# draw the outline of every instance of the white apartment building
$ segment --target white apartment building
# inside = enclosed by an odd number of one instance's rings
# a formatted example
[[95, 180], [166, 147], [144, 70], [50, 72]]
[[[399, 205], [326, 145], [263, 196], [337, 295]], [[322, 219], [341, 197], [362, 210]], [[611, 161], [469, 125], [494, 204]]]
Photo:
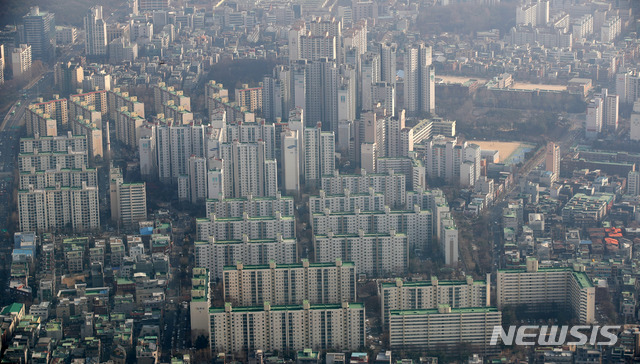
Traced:
[[640, 141], [640, 103], [635, 102], [633, 107], [633, 111], [630, 118], [630, 139], [634, 141]]
[[175, 105], [173, 100], [169, 100], [164, 103], [161, 114], [162, 114], [168, 119], [172, 119], [176, 124], [181, 125], [189, 124], [194, 122], [194, 117], [192, 112], [181, 106]]
[[32, 131], [27, 133], [30, 135], [35, 135], [36, 132], [40, 136], [57, 136], [57, 121], [48, 114], [39, 108], [31, 106], [25, 109], [25, 122], [27, 125], [27, 129]]
[[558, 179], [560, 176], [560, 160], [561, 162], [560, 146], [552, 142], [548, 142], [546, 147], [545, 162], [545, 167], [546, 171], [552, 172]]
[[377, 173], [389, 173], [393, 172], [406, 175], [409, 185], [409, 189], [425, 188], [427, 184], [426, 181], [426, 169], [421, 161], [412, 157], [385, 157], [381, 158], [378, 158], [376, 162], [377, 166]]
[[581, 324], [589, 324], [595, 322], [595, 288], [591, 280], [584, 272], [584, 266], [577, 266], [573, 268], [538, 268], [538, 262], [536, 258], [527, 258], [526, 269], [498, 270], [497, 277], [497, 307], [501, 308], [510, 305], [527, 305], [527, 309], [533, 311], [557, 311], [563, 308], [570, 311]]
[[79, 116], [89, 121], [90, 123], [95, 124], [97, 128], [101, 129], [103, 128], [102, 121], [102, 115], [101, 111], [97, 109], [95, 105], [77, 98], [75, 98], [68, 102], [69, 120], [71, 121], [75, 120]]
[[110, 120], [116, 120], [116, 114], [124, 109], [121, 108], [126, 107], [129, 112], [136, 113], [140, 118], [145, 118], [144, 103], [137, 101], [137, 96], [130, 96], [128, 92], [123, 91], [119, 88], [115, 88], [112, 90], [108, 91], [107, 98], [108, 111]]
[[640, 171], [631, 171], [628, 173], [627, 182], [627, 194], [634, 196], [639, 196], [640, 194]]
[[93, 168], [83, 168], [81, 169], [62, 169], [21, 171], [19, 174], [18, 187], [19, 190], [27, 190], [31, 184], [36, 189], [42, 189], [55, 187], [57, 185], [73, 187], [81, 187], [83, 182], [92, 187], [97, 186], [97, 169]]
[[[189, 159], [191, 156], [204, 157], [205, 126], [201, 125], [191, 124], [184, 125], [176, 122], [172, 119], [165, 119], [159, 118], [156, 130], [156, 143], [158, 174], [160, 181], [175, 183], [181, 175], [189, 175]], [[159, 117], [165, 116], [160, 113]]]
[[357, 273], [377, 277], [392, 275], [404, 275], [408, 269], [409, 251], [409, 241], [407, 235], [393, 231], [386, 233], [373, 233], [367, 234], [361, 230], [355, 234], [336, 234], [332, 232], [322, 235], [314, 235], [314, 246], [316, 261], [321, 262], [334, 262], [337, 258], [346, 261], [353, 261], [356, 266]]
[[337, 59], [338, 51], [337, 43], [338, 39], [334, 36], [325, 33], [324, 35], [313, 35], [309, 32], [299, 37], [299, 45], [300, 59], [305, 59], [309, 61], [315, 61], [323, 58], [330, 59]]
[[442, 305], [435, 309], [411, 310], [391, 310], [389, 316], [390, 348], [395, 349], [443, 350], [453, 352], [460, 343], [470, 344], [473, 349], [486, 354], [499, 352], [499, 346], [490, 345], [493, 328], [502, 324], [502, 314], [495, 307], [453, 308], [447, 305]]
[[179, 90], [175, 90], [173, 86], [167, 86], [164, 82], [160, 82], [153, 86], [154, 98], [154, 107], [156, 113], [163, 113], [163, 105], [169, 101], [173, 101], [173, 105], [181, 107], [185, 110], [189, 111], [191, 110], [190, 103], [190, 97], [184, 96], [183, 91]]
[[393, 43], [379, 43], [380, 62], [380, 66], [381, 70], [380, 77], [381, 81], [396, 85], [396, 64], [397, 44]]
[[263, 103], [262, 98], [262, 84], [258, 87], [251, 87], [247, 84], [243, 84], [240, 88], [235, 88], [235, 104], [239, 107], [247, 110], [251, 112], [258, 111], [262, 110]]
[[446, 265], [457, 265], [459, 258], [458, 235], [458, 230], [453, 217], [450, 212], [442, 212], [440, 217], [441, 223], [440, 247], [444, 256]]
[[274, 216], [278, 212], [285, 216], [294, 216], [294, 198], [290, 196], [283, 196], [278, 192], [275, 197], [255, 197], [250, 195], [246, 197], [229, 199], [215, 200], [211, 199], [206, 202], [206, 216], [210, 218], [215, 215], [217, 218], [236, 217], [242, 217], [245, 213], [249, 216]]
[[66, 169], [81, 169], [87, 166], [88, 159], [87, 155], [87, 151], [74, 151], [67, 153], [53, 152], [24, 153], [20, 153], [18, 157], [20, 171], [29, 171], [33, 170], [38, 171], [47, 170], [51, 170], [59, 168]]
[[426, 173], [429, 178], [438, 178], [443, 179], [448, 182], [459, 182], [461, 186], [473, 186], [480, 176], [481, 151], [479, 146], [475, 144], [458, 144], [457, 138], [446, 138], [442, 136], [437, 136], [425, 143], [426, 154], [425, 163]]
[[406, 191], [406, 201], [405, 210], [411, 210], [417, 205], [422, 210], [428, 210], [432, 212], [433, 219], [433, 236], [437, 238], [441, 238], [441, 216], [443, 212], [449, 212], [449, 207], [445, 197], [441, 189], [426, 190], [419, 187], [414, 191]]
[[361, 84], [359, 85], [360, 93], [360, 98], [359, 103], [361, 107], [361, 110], [373, 110], [374, 104], [373, 89], [373, 85], [380, 81], [380, 55], [375, 52], [368, 52], [361, 56], [360, 63], [361, 75], [360, 80]]
[[295, 218], [292, 216], [283, 216], [278, 212], [272, 216], [262, 216], [250, 217], [247, 213], [243, 213], [242, 217], [219, 218], [214, 215], [209, 218], [201, 218], [196, 220], [196, 226], [198, 239], [203, 240], [213, 237], [218, 240], [240, 240], [245, 234], [250, 239], [273, 239], [280, 234], [285, 238], [295, 238]]
[[[35, 103], [28, 106], [29, 109], [33, 108], [37, 108], [42, 110], [45, 114], [49, 114], [51, 117], [56, 119], [58, 130], [67, 129], [68, 123], [68, 104], [67, 99], [63, 99], [56, 97], [55, 99], [45, 102]], [[31, 136], [34, 134], [34, 130], [29, 128], [31, 124], [27, 123], [27, 134]]]
[[387, 82], [378, 82], [372, 85], [372, 91], [373, 105], [377, 105], [379, 103], [386, 111], [388, 115], [392, 116], [396, 116], [396, 88], [395, 83]]
[[235, 306], [259, 306], [267, 302], [276, 305], [295, 305], [302, 304], [305, 300], [312, 304], [337, 304], [356, 301], [356, 271], [355, 264], [351, 262], [343, 262], [339, 259], [332, 263], [309, 263], [308, 259], [303, 259], [302, 263], [292, 264], [278, 264], [274, 261], [270, 261], [268, 265], [245, 265], [237, 262], [234, 266], [223, 267], [223, 290], [225, 302], [230, 302]]
[[276, 147], [276, 143], [275, 124], [266, 124], [263, 119], [258, 122], [249, 122], [237, 123], [226, 125], [226, 139], [222, 138], [228, 142], [232, 142], [236, 140], [241, 143], [257, 143], [261, 141], [265, 143], [265, 153], [266, 159], [275, 159], [276, 157], [275, 151]]
[[24, 44], [20, 44], [20, 46], [13, 49], [11, 55], [11, 61], [13, 73], [13, 77], [16, 78], [26, 74], [31, 68], [32, 62], [32, 49], [30, 45]]
[[93, 6], [88, 12], [84, 19], [85, 39], [85, 54], [91, 56], [107, 56], [107, 34], [106, 23], [103, 18], [102, 10], [102, 6]]
[[353, 212], [332, 212], [326, 208], [322, 214], [311, 214], [311, 226], [315, 235], [325, 235], [331, 232], [335, 234], [357, 234], [363, 231], [367, 233], [380, 233], [387, 234], [393, 231], [406, 234], [410, 244], [409, 249], [426, 251], [431, 242], [433, 227], [433, 219], [432, 212], [428, 210], [422, 210], [417, 206], [412, 210], [392, 210], [386, 206], [385, 211], [361, 211], [357, 209]]
[[335, 136], [333, 132], [322, 132], [320, 123], [314, 128], [305, 128], [303, 141], [304, 143], [304, 167], [303, 176], [306, 183], [317, 183], [321, 181], [323, 176], [333, 174], [335, 170]]
[[91, 160], [94, 160], [99, 157], [104, 157], [103, 144], [103, 134], [101, 129], [81, 116], [77, 116], [71, 123], [73, 134], [86, 136], [87, 140], [88, 155]]
[[603, 122], [604, 101], [601, 96], [597, 96], [588, 104], [587, 109], [587, 113], [585, 123], [586, 132], [585, 133], [587, 138], [594, 139], [602, 132]]
[[282, 176], [281, 178], [283, 190], [291, 194], [297, 194], [300, 190], [300, 153], [302, 148], [297, 130], [284, 130], [281, 135], [282, 145], [281, 150], [282, 172]]
[[[140, 172], [143, 179], [149, 179], [157, 176], [157, 163], [156, 140], [156, 136], [155, 129], [146, 128], [144, 126], [140, 128], [142, 129], [141, 136], [138, 142], [138, 151], [140, 167]], [[149, 135], [144, 135], [147, 130]]]
[[448, 305], [453, 308], [480, 307], [490, 307], [490, 274], [485, 281], [474, 281], [472, 276], [467, 276], [466, 280], [454, 281], [439, 281], [437, 277], [432, 276], [430, 281], [408, 281], [398, 278], [393, 282], [382, 282], [380, 288], [380, 293], [382, 317], [382, 322], [385, 328], [389, 323], [389, 313], [394, 310], [413, 310], [436, 309], [441, 305]]
[[195, 266], [207, 268], [209, 271], [212, 279], [223, 278], [223, 268], [226, 266], [231, 266], [241, 262], [248, 265], [266, 265], [272, 260], [279, 264], [293, 264], [297, 262], [297, 244], [295, 238], [289, 238], [285, 239], [279, 234], [275, 239], [268, 239], [250, 240], [245, 236], [240, 240], [228, 240], [224, 241], [211, 238], [206, 241], [195, 241]]
[[119, 168], [112, 167], [110, 171], [110, 186], [111, 216], [112, 220], [129, 226], [137, 222], [147, 220], [146, 187], [146, 183], [124, 183], [122, 173]]
[[192, 155], [188, 160], [188, 175], [186, 176], [188, 182], [186, 191], [179, 189], [179, 200], [188, 200], [194, 204], [203, 202], [207, 199], [208, 193], [207, 189], [208, 187], [207, 182], [208, 174], [206, 157], [197, 157]]
[[404, 79], [404, 96], [405, 108], [410, 116], [419, 113], [433, 113], [435, 110], [435, 71], [432, 65], [432, 48], [422, 43], [407, 47], [405, 52]]
[[208, 269], [195, 266], [192, 271], [192, 282], [190, 308], [191, 336], [192, 340], [196, 340], [199, 335], [209, 335], [210, 324], [209, 311], [211, 298], [210, 291], [210, 275]]
[[306, 300], [302, 305], [284, 306], [271, 306], [268, 302], [262, 307], [241, 307], [235, 308], [228, 302], [224, 308], [210, 308], [211, 326], [209, 336], [212, 352], [245, 353], [258, 349], [265, 350], [301, 350], [307, 348], [322, 350], [330, 349], [348, 351], [358, 350], [365, 345], [365, 309], [363, 303], [352, 303], [312, 305]]
[[223, 162], [225, 194], [227, 198], [233, 197], [258, 196], [275, 196], [277, 192], [277, 162], [273, 159], [268, 159], [266, 155], [265, 142], [260, 140], [256, 143], [241, 143], [235, 140], [233, 142], [220, 144], [220, 157]]
[[340, 195], [327, 195], [324, 190], [320, 190], [318, 196], [309, 196], [309, 209], [310, 213], [323, 213], [327, 208], [333, 212], [354, 212], [357, 208], [361, 211], [384, 211], [385, 205], [385, 197], [383, 193], [376, 193], [373, 188], [369, 188], [368, 193], [363, 193], [353, 194], [347, 189]]
[[139, 140], [141, 136], [141, 131], [140, 130], [146, 124], [145, 119], [135, 112], [130, 112], [126, 106], [124, 106], [116, 113], [115, 124], [115, 139], [132, 149], [138, 147]]
[[18, 211], [21, 231], [35, 231], [39, 232], [56, 231], [70, 227], [75, 231], [87, 231], [96, 229], [100, 227], [98, 196], [98, 188], [88, 186], [83, 182], [81, 187], [64, 187], [58, 186], [54, 188], [36, 189], [31, 186], [27, 189], [18, 191]]
[[385, 204], [393, 208], [405, 206], [406, 190], [406, 176], [403, 174], [390, 173], [386, 174], [370, 174], [362, 171], [360, 175], [350, 174], [340, 174], [335, 170], [331, 175], [323, 176], [321, 185], [321, 189], [325, 191], [328, 195], [335, 195], [343, 193], [346, 188], [353, 194], [364, 193], [368, 193], [370, 187], [373, 188], [375, 193], [383, 193], [385, 196]]
[[87, 140], [85, 135], [73, 135], [69, 131], [66, 135], [47, 137], [20, 138], [20, 149], [18, 158], [20, 171], [39, 171], [60, 169], [81, 169], [87, 166]]

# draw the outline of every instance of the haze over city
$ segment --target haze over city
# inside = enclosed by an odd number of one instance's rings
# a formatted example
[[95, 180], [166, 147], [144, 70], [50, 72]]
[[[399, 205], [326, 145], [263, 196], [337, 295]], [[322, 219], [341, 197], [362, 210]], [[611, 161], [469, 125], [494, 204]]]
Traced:
[[3, 0], [0, 7], [0, 207], [0, 363], [245, 363], [249, 364], [626, 363], [640, 361], [640, 78], [639, 1], [632, 0], [173, 0]]

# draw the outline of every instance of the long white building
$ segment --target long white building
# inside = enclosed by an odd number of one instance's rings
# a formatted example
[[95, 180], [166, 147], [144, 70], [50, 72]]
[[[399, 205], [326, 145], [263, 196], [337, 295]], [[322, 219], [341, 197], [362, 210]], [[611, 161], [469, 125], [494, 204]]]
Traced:
[[526, 305], [528, 311], [557, 312], [562, 309], [570, 311], [581, 324], [589, 324], [595, 322], [595, 288], [591, 280], [584, 272], [584, 267], [576, 266], [576, 270], [569, 268], [539, 268], [537, 258], [527, 258], [526, 268], [507, 270], [498, 270], [497, 277], [497, 305], [499, 309], [508, 306]]
[[303, 259], [301, 264], [278, 264], [274, 261], [270, 261], [268, 265], [245, 265], [237, 262], [234, 266], [223, 267], [223, 284], [224, 302], [230, 302], [236, 306], [258, 306], [268, 302], [274, 305], [290, 305], [301, 304], [306, 300], [313, 304], [337, 304], [356, 301], [356, 271], [355, 264], [350, 262], [343, 262], [339, 259], [332, 263], [309, 263], [308, 259]]
[[435, 309], [409, 310], [394, 310], [389, 313], [389, 337], [391, 349], [418, 350], [434, 350], [454, 352], [460, 343], [470, 344], [472, 349], [485, 353], [494, 353], [499, 352], [499, 347], [490, 345], [492, 335], [494, 327], [502, 325], [502, 314], [494, 307], [460, 308], [452, 308], [447, 305], [442, 305]]
[[384, 211], [385, 205], [385, 197], [383, 193], [376, 193], [373, 188], [369, 188], [368, 193], [361, 193], [353, 194], [346, 188], [342, 194], [336, 195], [327, 195], [324, 190], [320, 190], [318, 196], [309, 196], [309, 210], [311, 214], [318, 213], [323, 213], [327, 209], [336, 212], [354, 212], [357, 208], [361, 211]]
[[382, 282], [380, 288], [380, 295], [383, 327], [389, 324], [389, 313], [393, 310], [413, 310], [436, 309], [441, 305], [448, 305], [453, 308], [478, 307], [490, 307], [490, 276], [487, 274], [487, 279], [483, 281], [474, 281], [472, 276], [467, 276], [466, 280], [458, 281], [439, 281], [437, 277], [432, 276], [430, 281], [408, 281], [398, 278], [393, 282]]
[[196, 220], [196, 227], [198, 239], [204, 240], [213, 237], [218, 240], [237, 240], [242, 239], [245, 235], [252, 239], [273, 239], [280, 234], [285, 238], [295, 238], [295, 218], [292, 216], [282, 216], [279, 212], [272, 216], [265, 216], [251, 217], [245, 212], [242, 217], [218, 218], [214, 215], [209, 218], [201, 218]]
[[172, 86], [167, 86], [164, 82], [160, 82], [153, 86], [154, 98], [154, 107], [156, 113], [162, 113], [163, 105], [168, 101], [172, 100], [174, 105], [181, 107], [188, 111], [192, 110], [190, 104], [190, 99], [187, 95], [186, 97], [181, 90], [177, 90]]
[[409, 248], [425, 251], [429, 247], [433, 234], [433, 216], [430, 210], [421, 210], [417, 205], [411, 210], [392, 210], [386, 206], [385, 211], [361, 211], [357, 209], [353, 212], [332, 212], [326, 208], [322, 214], [311, 214], [311, 226], [315, 235], [325, 235], [331, 232], [335, 234], [358, 234], [361, 230], [365, 233], [388, 233], [392, 231], [406, 234], [409, 240]]
[[302, 305], [272, 306], [267, 302], [261, 307], [234, 307], [228, 302], [224, 308], [210, 308], [210, 344], [213, 352], [238, 353], [246, 353], [259, 349], [268, 351], [275, 350], [301, 350], [307, 348], [315, 350], [324, 350], [329, 349], [345, 351], [355, 351], [365, 346], [365, 309], [363, 303], [347, 303], [327, 305], [312, 305], [306, 300]]
[[209, 218], [214, 215], [219, 218], [234, 217], [242, 217], [244, 213], [254, 217], [263, 216], [274, 216], [278, 212], [285, 216], [294, 216], [294, 198], [290, 196], [282, 196], [279, 192], [273, 197], [255, 197], [250, 195], [246, 197], [217, 200], [213, 199], [207, 200], [206, 207], [206, 216]]
[[234, 265], [239, 262], [249, 265], [266, 265], [272, 260], [279, 264], [293, 264], [297, 262], [297, 244], [295, 239], [291, 238], [285, 239], [281, 236], [271, 239], [249, 240], [246, 236], [239, 240], [218, 240], [211, 238], [206, 241], [195, 241], [195, 266], [207, 268], [209, 271], [212, 279], [223, 278], [223, 267]]
[[81, 187], [83, 182], [88, 186], [97, 186], [97, 169], [93, 168], [83, 168], [81, 169], [58, 169], [39, 171], [21, 171], [19, 174], [18, 189], [25, 190], [31, 185], [36, 189], [42, 189], [55, 187], [57, 185], [73, 187]]
[[18, 210], [21, 231], [51, 232], [62, 230], [70, 227], [74, 231], [88, 231], [98, 229], [100, 224], [98, 197], [98, 187], [88, 187], [84, 181], [80, 187], [63, 187], [59, 186], [52, 188], [36, 189], [31, 186], [27, 189], [18, 191]]
[[361, 230], [356, 234], [335, 234], [330, 232], [325, 235], [314, 235], [314, 246], [316, 261], [321, 262], [332, 262], [339, 258], [345, 261], [352, 261], [356, 264], [357, 274], [365, 274], [369, 276], [376, 276], [401, 275], [405, 274], [408, 268], [409, 252], [409, 243], [407, 235], [392, 231], [388, 233], [376, 233], [366, 234]]
[[373, 188], [375, 193], [383, 193], [385, 196], [385, 204], [393, 208], [403, 207], [405, 205], [406, 191], [406, 176], [402, 174], [388, 173], [390, 174], [370, 174], [362, 171], [360, 175], [350, 174], [340, 174], [335, 170], [331, 175], [323, 176], [321, 187], [328, 195], [335, 195], [343, 193], [346, 188], [353, 194], [364, 193], [369, 193], [369, 187]]

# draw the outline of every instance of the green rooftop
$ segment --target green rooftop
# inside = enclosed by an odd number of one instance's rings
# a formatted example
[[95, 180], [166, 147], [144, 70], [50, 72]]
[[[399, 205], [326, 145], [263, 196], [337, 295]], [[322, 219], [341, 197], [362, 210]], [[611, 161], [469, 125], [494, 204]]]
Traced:
[[20, 303], [13, 303], [10, 305], [5, 307], [0, 314], [3, 315], [16, 314], [20, 312], [24, 308], [24, 304]]
[[[303, 264], [299, 263], [293, 264], [276, 264], [276, 269], [296, 269], [303, 268]], [[309, 263], [309, 268], [333, 267], [337, 266], [335, 262], [323, 262], [319, 263]], [[253, 270], [270, 269], [269, 264], [264, 264], [260, 265], [243, 265], [243, 270]], [[231, 271], [232, 270], [237, 270], [237, 266], [233, 265], [225, 266], [224, 265], [223, 270]], [[342, 267], [352, 267], [356, 264], [352, 262], [342, 262]]]
[[[389, 314], [393, 316], [418, 315], [424, 315], [439, 314], [438, 309], [418, 309], [414, 310], [390, 310]], [[446, 314], [461, 314], [478, 313], [482, 313], [499, 312], [496, 307], [474, 307], [470, 308], [451, 308], [451, 313]]]
[[[296, 311], [303, 310], [303, 305], [281, 305], [279, 306], [271, 306], [270, 309], [272, 311]], [[317, 304], [315, 305], [310, 305], [310, 310], [331, 310], [340, 309], [343, 307], [339, 304]], [[232, 307], [232, 312], [257, 312], [264, 311], [264, 306], [247, 306], [243, 307]], [[349, 309], [364, 309], [364, 303], [349, 303]], [[220, 313], [225, 312], [225, 307], [216, 307], [209, 310], [210, 314], [216, 313]]]

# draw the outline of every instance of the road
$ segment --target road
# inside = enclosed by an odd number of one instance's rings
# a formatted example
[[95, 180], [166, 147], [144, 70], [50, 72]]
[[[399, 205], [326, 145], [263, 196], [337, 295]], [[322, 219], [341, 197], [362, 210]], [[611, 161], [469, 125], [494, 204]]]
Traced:
[[[505, 265], [504, 256], [503, 237], [502, 214], [503, 210], [507, 205], [508, 198], [510, 198], [515, 188], [520, 185], [517, 181], [518, 178], [524, 178], [533, 170], [543, 165], [545, 158], [544, 147], [542, 150], [534, 156], [531, 160], [527, 161], [519, 171], [514, 176], [514, 183], [496, 200], [494, 204], [489, 210], [491, 225], [490, 230], [493, 237], [493, 261], [492, 274]], [[556, 144], [560, 146], [561, 153], [567, 153], [576, 142], [581, 140], [584, 132], [582, 128], [584, 120], [584, 115], [570, 115], [567, 119], [570, 125], [569, 129], [563, 134]]]

